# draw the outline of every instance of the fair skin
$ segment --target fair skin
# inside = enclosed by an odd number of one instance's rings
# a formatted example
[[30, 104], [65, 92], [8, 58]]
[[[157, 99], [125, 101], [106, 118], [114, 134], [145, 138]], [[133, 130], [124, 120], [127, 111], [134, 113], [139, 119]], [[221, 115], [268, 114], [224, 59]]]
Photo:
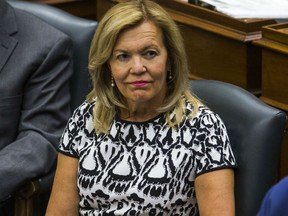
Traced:
[[144, 22], [137, 27], [124, 31], [120, 35], [114, 48], [112, 56], [109, 61], [109, 65], [115, 82], [118, 89], [127, 100], [129, 112], [122, 110], [121, 117], [127, 120], [134, 121], [144, 121], [153, 118], [156, 114], [153, 110], [161, 106], [165, 97], [167, 86], [167, 62], [168, 56], [166, 48], [163, 42], [162, 31], [151, 22]]
[[208, 172], [198, 176], [195, 180], [195, 186], [196, 194], [200, 215], [201, 216], [234, 216], [235, 214], [234, 186], [234, 173], [232, 169], [222, 169], [219, 170]]
[[64, 154], [59, 153], [58, 156], [57, 168], [54, 180], [52, 191], [46, 212], [46, 216], [79, 216], [79, 195], [77, 185], [77, 179], [78, 159], [64, 155]]
[[[144, 121], [150, 119], [156, 115], [153, 110], [162, 105], [167, 89], [167, 73], [168, 57], [167, 50], [163, 42], [163, 36], [160, 29], [150, 22], [145, 22], [134, 28], [124, 31], [119, 37], [113, 50], [113, 54], [108, 62], [115, 82], [118, 89], [127, 100], [129, 112], [122, 110], [121, 117], [127, 120], [134, 121]], [[234, 195], [234, 174], [232, 169], [222, 169], [205, 173], [198, 176], [195, 180], [195, 187], [199, 210], [201, 216], [235, 216]], [[59, 153], [56, 173], [51, 196], [46, 214], [46, 216], [74, 216], [79, 215], [79, 198], [77, 184], [77, 177], [78, 159], [64, 155]]]

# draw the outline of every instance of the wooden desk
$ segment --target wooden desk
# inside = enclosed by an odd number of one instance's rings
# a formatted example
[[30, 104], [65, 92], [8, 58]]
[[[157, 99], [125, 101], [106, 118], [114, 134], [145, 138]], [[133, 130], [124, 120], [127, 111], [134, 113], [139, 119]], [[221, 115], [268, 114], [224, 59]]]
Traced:
[[[260, 98], [266, 103], [270, 105], [286, 111], [288, 116], [288, 22], [284, 23], [277, 24], [264, 26], [262, 27], [262, 31], [263, 37], [260, 39], [253, 42], [254, 45], [261, 47], [262, 51], [262, 94]], [[283, 143], [281, 153], [281, 158], [279, 174], [279, 179], [282, 178], [288, 174], [288, 122], [286, 132]]]
[[253, 43], [258, 46], [262, 48], [262, 92], [261, 99], [265, 102], [271, 105], [279, 108], [284, 110], [288, 112], [288, 23], [281, 23], [279, 24], [269, 25], [262, 28], [263, 35], [262, 39], [253, 41]]
[[274, 20], [254, 19], [236, 19], [217, 12], [177, 0], [171, 1], [157, 1], [170, 13], [173, 18], [179, 25], [183, 35], [191, 70], [190, 79], [213, 79], [235, 84], [252, 92], [257, 95], [261, 90], [261, 50], [250, 42], [261, 37], [261, 27], [275, 22]]

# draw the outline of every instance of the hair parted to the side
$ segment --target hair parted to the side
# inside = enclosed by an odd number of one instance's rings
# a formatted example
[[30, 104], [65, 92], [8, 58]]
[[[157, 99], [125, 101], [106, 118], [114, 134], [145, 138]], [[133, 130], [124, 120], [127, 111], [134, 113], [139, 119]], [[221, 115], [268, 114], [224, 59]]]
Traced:
[[[111, 72], [109, 68], [108, 63], [119, 35], [126, 29], [135, 27], [139, 25], [144, 21], [149, 21], [153, 23], [162, 30], [164, 43], [168, 53], [168, 59], [173, 77], [167, 84], [167, 93], [163, 106], [159, 108], [156, 112], [165, 113], [167, 121], [171, 127], [177, 126], [182, 120], [185, 113], [185, 100], [190, 101], [194, 107], [194, 111], [197, 112], [199, 102], [190, 92], [188, 88], [188, 73], [189, 73], [186, 55], [182, 37], [176, 24], [167, 12], [160, 6], [156, 3], [150, 0], [131, 0], [123, 3], [119, 3], [108, 10], [100, 22], [98, 26], [91, 44], [89, 59], [89, 71], [92, 78], [93, 88], [87, 97], [87, 101], [97, 100], [93, 111], [94, 119], [94, 127], [98, 133], [107, 133], [118, 108], [127, 109], [126, 100], [116, 87], [111, 88]], [[170, 120], [170, 113], [175, 109], [176, 117]]]

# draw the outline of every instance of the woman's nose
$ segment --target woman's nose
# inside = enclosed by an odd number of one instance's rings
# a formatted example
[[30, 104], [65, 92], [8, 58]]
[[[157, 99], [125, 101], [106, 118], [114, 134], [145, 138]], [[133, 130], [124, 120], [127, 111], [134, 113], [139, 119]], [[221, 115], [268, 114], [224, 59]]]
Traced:
[[143, 59], [142, 59], [139, 57], [134, 57], [132, 63], [131, 67], [130, 72], [135, 73], [141, 73], [146, 71], [146, 68], [144, 64]]

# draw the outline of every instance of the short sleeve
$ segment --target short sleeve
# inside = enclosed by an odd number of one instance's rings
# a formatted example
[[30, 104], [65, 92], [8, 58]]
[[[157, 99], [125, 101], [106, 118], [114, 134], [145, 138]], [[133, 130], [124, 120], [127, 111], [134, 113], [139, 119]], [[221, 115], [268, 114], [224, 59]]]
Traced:
[[215, 113], [208, 109], [204, 109], [204, 110], [200, 115], [197, 121], [198, 127], [197, 126], [198, 131], [196, 136], [198, 141], [197, 145], [197, 160], [196, 175], [199, 175], [203, 173], [218, 169], [229, 168], [236, 167], [236, 163], [235, 159], [230, 143], [226, 128], [223, 122], [219, 116]]
[[59, 152], [60, 152], [66, 155], [78, 158], [79, 157], [79, 153], [78, 149], [82, 142], [85, 137], [85, 133], [87, 133], [87, 128], [89, 128], [93, 127], [92, 112], [92, 105], [86, 102], [85, 102], [74, 111], [72, 116], [69, 120], [64, 130], [60, 140], [59, 148]]

